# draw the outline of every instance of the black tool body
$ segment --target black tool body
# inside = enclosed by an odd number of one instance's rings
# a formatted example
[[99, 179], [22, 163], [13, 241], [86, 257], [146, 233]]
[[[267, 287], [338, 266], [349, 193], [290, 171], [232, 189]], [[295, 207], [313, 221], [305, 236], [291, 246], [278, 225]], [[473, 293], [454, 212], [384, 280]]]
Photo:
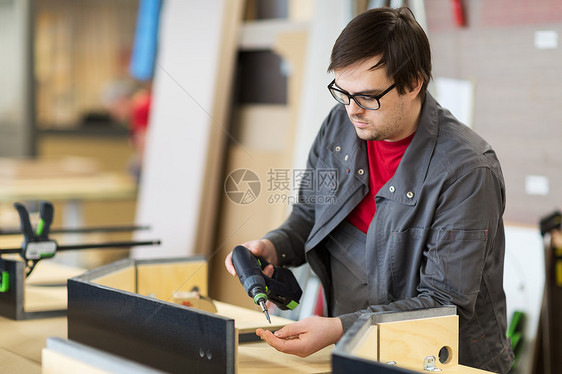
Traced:
[[233, 263], [240, 281], [248, 295], [254, 299], [254, 302], [258, 303], [255, 297], [264, 297], [267, 301], [267, 287], [262, 270], [255, 256], [246, 247], [238, 246], [233, 250], [232, 259]]
[[267, 277], [262, 270], [270, 264], [266, 260], [254, 256], [249, 249], [243, 246], [238, 246], [234, 248], [232, 257], [233, 263], [241, 283], [250, 297], [255, 298], [256, 291], [251, 291], [257, 289], [264, 290], [260, 293], [265, 293], [268, 299], [283, 310], [295, 309], [299, 304], [300, 299], [302, 295], [302, 290], [292, 272], [288, 269], [277, 266], [274, 266], [274, 271], [272, 277]]

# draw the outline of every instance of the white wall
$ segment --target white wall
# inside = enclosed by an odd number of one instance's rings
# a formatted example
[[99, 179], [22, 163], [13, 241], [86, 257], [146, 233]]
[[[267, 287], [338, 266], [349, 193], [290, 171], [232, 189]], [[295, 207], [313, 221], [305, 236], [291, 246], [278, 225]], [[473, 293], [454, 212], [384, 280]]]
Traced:
[[525, 374], [532, 372], [532, 363], [543, 295], [545, 278], [543, 241], [538, 228], [534, 228], [511, 225], [506, 225], [506, 248], [504, 278], [504, 288], [506, 293], [508, 325], [514, 310], [523, 311], [526, 317], [524, 328], [524, 337], [525, 341], [516, 373]]

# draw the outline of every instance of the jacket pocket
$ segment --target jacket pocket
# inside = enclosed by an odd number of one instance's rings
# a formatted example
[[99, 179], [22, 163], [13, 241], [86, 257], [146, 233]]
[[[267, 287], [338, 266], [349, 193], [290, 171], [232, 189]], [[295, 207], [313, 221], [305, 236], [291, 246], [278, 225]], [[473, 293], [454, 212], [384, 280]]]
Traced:
[[468, 230], [440, 229], [432, 233], [432, 240], [429, 241], [425, 274], [431, 277], [432, 283], [458, 295], [468, 295], [477, 293], [479, 289], [485, 260], [487, 237], [487, 230]]
[[419, 283], [420, 268], [422, 260], [429, 229], [419, 228], [410, 228], [404, 231], [393, 231], [390, 240], [390, 249], [382, 267], [378, 270], [384, 272], [390, 269], [391, 281], [389, 287], [391, 295], [394, 300], [417, 296], [417, 287]]

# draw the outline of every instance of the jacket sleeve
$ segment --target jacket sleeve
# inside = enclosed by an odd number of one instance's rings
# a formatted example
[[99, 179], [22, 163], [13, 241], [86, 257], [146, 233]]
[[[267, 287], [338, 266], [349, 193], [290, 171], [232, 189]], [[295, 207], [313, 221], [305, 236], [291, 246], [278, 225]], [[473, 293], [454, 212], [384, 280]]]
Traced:
[[[298, 193], [297, 202], [293, 205], [291, 214], [280, 227], [267, 233], [263, 238], [270, 240], [275, 246], [279, 261], [278, 265], [285, 266], [299, 266], [305, 263], [305, 244], [314, 225], [315, 221], [315, 208], [314, 199], [309, 198], [314, 191], [305, 190], [301, 188]], [[326, 130], [329, 125], [336, 106], [329, 114], [323, 123], [310, 150], [307, 162], [307, 171], [314, 173], [316, 169], [318, 158], [322, 148], [325, 147], [324, 142], [326, 135]]]
[[458, 177], [449, 186], [445, 186], [439, 198], [428, 238], [426, 242], [419, 274], [420, 280], [417, 289], [418, 294], [414, 297], [395, 301], [385, 305], [372, 305], [363, 310], [353, 313], [340, 316], [345, 332], [361, 314], [383, 311], [406, 310], [433, 307], [444, 305], [456, 305], [459, 313], [469, 320], [473, 314], [477, 296], [484, 277], [488, 277], [487, 281], [503, 282], [503, 273], [499, 271], [495, 274], [484, 274], [484, 269], [487, 261], [497, 261], [497, 251], [504, 251], [504, 235], [502, 217], [505, 204], [504, 187], [502, 179], [491, 168], [482, 166], [473, 169]]

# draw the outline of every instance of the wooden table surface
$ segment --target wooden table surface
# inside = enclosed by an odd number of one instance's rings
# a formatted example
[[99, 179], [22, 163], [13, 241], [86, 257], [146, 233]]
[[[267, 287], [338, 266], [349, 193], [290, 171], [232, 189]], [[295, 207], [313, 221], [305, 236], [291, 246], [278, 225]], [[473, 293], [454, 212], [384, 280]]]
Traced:
[[0, 331], [2, 331], [2, 339], [0, 339], [0, 356], [2, 371], [7, 368], [5, 372], [16, 374], [32, 374], [41, 372], [41, 350], [45, 346], [47, 337], [61, 337], [66, 338], [67, 334], [67, 326], [66, 317], [62, 317], [19, 321], [11, 320], [6, 318], [0, 317]]
[[[41, 351], [45, 346], [47, 337], [67, 337], [67, 325], [66, 317], [62, 317], [22, 321], [15, 321], [0, 317], [0, 329], [3, 337], [0, 341], [0, 371], [15, 374], [41, 374]], [[240, 343], [238, 351], [239, 373], [261, 374], [265, 372], [269, 374], [282, 373], [329, 373], [331, 369], [331, 351], [333, 347], [329, 347], [306, 358], [300, 358], [296, 356], [284, 354], [275, 350], [264, 342]]]
[[[0, 372], [4, 372], [16, 374], [30, 374], [41, 373], [41, 351], [46, 345], [47, 337], [56, 337], [67, 338], [67, 317], [62, 317], [15, 321], [7, 318], [0, 317], [0, 329], [2, 336], [0, 340]], [[264, 342], [256, 342], [239, 344], [238, 354], [239, 373], [262, 373], [266, 372], [271, 374], [291, 372], [298, 373], [326, 373], [331, 371], [331, 354], [332, 346], [306, 358], [302, 358], [278, 352]], [[52, 292], [56, 289], [57, 294], [49, 295], [54, 300], [48, 302], [47, 307], [59, 300], [60, 304], [65, 305], [66, 287], [48, 286], [42, 286], [48, 284], [59, 284], [65, 279], [76, 275], [81, 272], [79, 268], [69, 267], [45, 260], [39, 263], [31, 277], [25, 282], [36, 292], [43, 290]], [[220, 314], [235, 318], [237, 327], [243, 332], [248, 332], [251, 328], [267, 325], [262, 313], [218, 302], [217, 308]], [[281, 326], [291, 321], [279, 317], [272, 316], [273, 325]], [[26, 300], [26, 305], [38, 308], [31, 300]], [[33, 294], [25, 293], [28, 297]]]

